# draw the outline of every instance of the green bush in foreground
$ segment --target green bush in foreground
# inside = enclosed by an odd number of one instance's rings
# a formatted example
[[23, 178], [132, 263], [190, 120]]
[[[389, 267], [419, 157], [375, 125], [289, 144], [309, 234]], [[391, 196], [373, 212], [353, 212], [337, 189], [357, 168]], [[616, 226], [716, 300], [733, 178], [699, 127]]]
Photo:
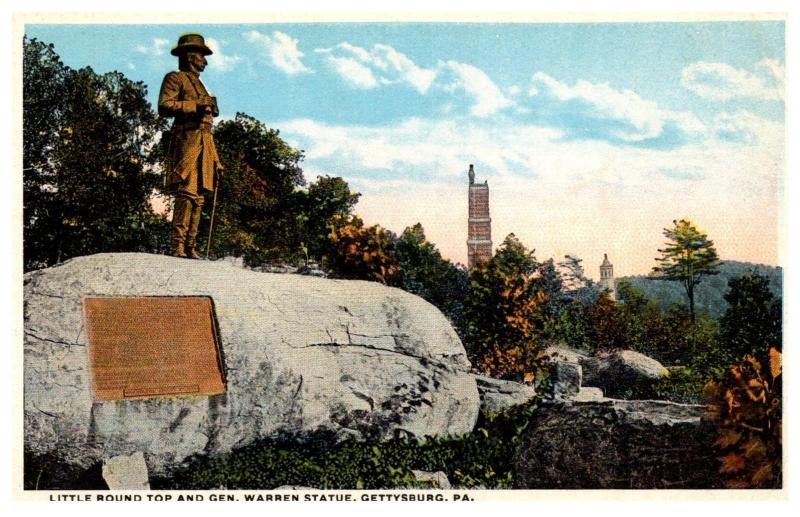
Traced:
[[381, 489], [420, 486], [414, 479], [411, 470], [444, 471], [453, 485], [462, 487], [505, 488], [510, 486], [519, 454], [522, 434], [536, 409], [536, 402], [497, 414], [481, 414], [474, 431], [457, 437], [420, 439], [406, 436], [391, 440], [375, 442], [358, 442], [352, 439], [332, 446], [330, 438], [318, 435], [308, 438], [304, 443], [263, 441], [221, 457], [198, 459], [169, 478], [153, 478], [150, 486], [159, 489], [271, 489], [285, 484], [327, 489]]

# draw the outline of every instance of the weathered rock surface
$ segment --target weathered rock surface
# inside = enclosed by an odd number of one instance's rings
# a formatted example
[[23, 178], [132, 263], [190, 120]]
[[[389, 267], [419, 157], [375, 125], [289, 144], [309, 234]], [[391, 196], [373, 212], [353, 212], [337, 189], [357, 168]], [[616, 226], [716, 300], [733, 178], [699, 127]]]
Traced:
[[557, 400], [562, 400], [575, 397], [581, 389], [582, 381], [582, 368], [580, 364], [564, 361], [558, 361], [550, 364], [550, 383], [552, 390], [552, 397]]
[[713, 488], [717, 477], [717, 465], [713, 455], [714, 429], [703, 420], [705, 406], [680, 404], [663, 401], [605, 399], [601, 401], [560, 403], [539, 409], [525, 433], [514, 484], [514, 488], [583, 489], [614, 488], [618, 489]]
[[616, 350], [608, 352], [602, 351], [589, 358], [585, 358], [581, 363], [583, 371], [583, 386], [600, 387], [608, 396], [629, 398], [628, 394], [633, 387], [649, 384], [669, 375], [668, 370], [656, 360], [645, 355], [631, 350]]
[[555, 400], [565, 400], [573, 398], [579, 393], [582, 383], [582, 370], [581, 361], [587, 359], [589, 354], [558, 346], [548, 346], [539, 353], [539, 358], [546, 360], [547, 368], [549, 372], [549, 390], [546, 396]]
[[581, 387], [600, 387], [607, 396], [622, 398], [632, 398], [637, 388], [641, 388], [669, 375], [669, 371], [656, 360], [645, 355], [631, 350], [598, 351], [594, 354], [558, 346], [549, 346], [540, 352], [540, 357], [547, 358], [549, 365], [554, 399], [568, 399], [574, 397]]
[[537, 396], [534, 387], [518, 382], [502, 380], [480, 375], [476, 375], [477, 386], [480, 397], [481, 407], [484, 411], [493, 412], [499, 412], [514, 406], [524, 404], [532, 400]]
[[102, 471], [102, 475], [109, 489], [114, 490], [149, 490], [150, 486], [146, 463], [142, 452], [137, 452], [130, 455], [117, 456], [103, 460]]
[[586, 387], [582, 387], [579, 391], [573, 398], [574, 401], [579, 402], [592, 402], [603, 401], [606, 397], [605, 398], [602, 391], [600, 388]]
[[[70, 465], [89, 466], [105, 458], [143, 451], [151, 473], [159, 476], [192, 455], [224, 453], [262, 438], [326, 431], [340, 437], [390, 437], [401, 430], [418, 435], [464, 434], [473, 428], [479, 409], [479, 397], [463, 346], [447, 320], [434, 306], [414, 295], [375, 283], [253, 272], [228, 264], [144, 254], [122, 253], [79, 257], [57, 266], [24, 275], [24, 404], [26, 453], [52, 456]], [[226, 393], [213, 396], [189, 396], [105, 402], [92, 401], [81, 300], [86, 295], [212, 296], [218, 321], [226, 381]]]
[[447, 476], [443, 471], [429, 472], [417, 470], [412, 470], [412, 473], [418, 483], [430, 488], [450, 490], [452, 487]]

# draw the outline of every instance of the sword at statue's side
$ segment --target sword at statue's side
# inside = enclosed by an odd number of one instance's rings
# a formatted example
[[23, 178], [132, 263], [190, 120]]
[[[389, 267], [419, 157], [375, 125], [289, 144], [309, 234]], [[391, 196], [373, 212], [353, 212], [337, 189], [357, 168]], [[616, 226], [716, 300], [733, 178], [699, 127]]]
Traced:
[[219, 172], [216, 172], [215, 185], [213, 198], [212, 205], [212, 211], [210, 221], [209, 231], [208, 238], [206, 254], [206, 259], [209, 259], [210, 250], [212, 239], [217, 197], [217, 193], [219, 188]]

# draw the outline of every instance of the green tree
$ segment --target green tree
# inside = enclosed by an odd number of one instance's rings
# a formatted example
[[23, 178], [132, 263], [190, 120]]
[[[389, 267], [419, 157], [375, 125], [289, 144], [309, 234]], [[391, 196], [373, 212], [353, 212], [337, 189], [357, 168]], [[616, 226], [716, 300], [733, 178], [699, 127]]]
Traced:
[[618, 307], [625, 326], [626, 347], [635, 350], [659, 360], [663, 360], [662, 352], [670, 346], [672, 338], [667, 332], [664, 316], [658, 304], [647, 298], [641, 290], [633, 286], [626, 280], [620, 280], [617, 285], [617, 291]]
[[509, 234], [490, 260], [474, 268], [470, 274], [470, 290], [465, 309], [467, 321], [467, 341], [471, 357], [483, 370], [492, 375], [505, 376], [521, 374], [528, 366], [533, 357], [533, 346], [542, 326], [540, 307], [545, 298], [538, 276], [538, 264], [533, 251], [529, 251], [514, 234]]
[[348, 184], [340, 177], [326, 176], [317, 176], [316, 181], [310, 185], [304, 197], [302, 221], [304, 243], [310, 256], [320, 261], [327, 251], [330, 242], [328, 237], [330, 233], [339, 229], [351, 222], [353, 217], [353, 210], [361, 194], [350, 191]]
[[590, 308], [588, 314], [590, 325], [588, 329], [588, 339], [593, 349], [610, 349], [619, 348], [628, 349], [632, 348], [627, 331], [626, 322], [622, 313], [615, 302], [607, 294], [602, 294]]
[[748, 354], [758, 357], [764, 356], [770, 347], [782, 351], [782, 307], [781, 300], [774, 297], [769, 288], [769, 279], [755, 272], [729, 280], [729, 290], [725, 297], [729, 307], [720, 321], [720, 335], [731, 362]]
[[[301, 190], [305, 183], [300, 165], [304, 153], [289, 146], [279, 135], [279, 131], [269, 128], [249, 115], [237, 113], [235, 119], [224, 121], [217, 125], [215, 135], [218, 151], [226, 170], [220, 185], [212, 249], [217, 256], [231, 255], [244, 257], [247, 263], [253, 265], [273, 261], [297, 262], [304, 255], [302, 250], [305, 200], [306, 194]], [[211, 211], [204, 211], [204, 219], [208, 218]]]
[[51, 265], [71, 257], [106, 251], [154, 251], [164, 244], [167, 222], [152, 211], [149, 199], [161, 180], [155, 166], [157, 155], [154, 151], [155, 134], [165, 126], [154, 113], [146, 99], [147, 90], [143, 83], [131, 81], [118, 71], [99, 75], [90, 68], [74, 70], [62, 64], [53, 47], [34, 39], [23, 40], [23, 212], [25, 269], [32, 269]]
[[591, 329], [593, 325], [592, 312], [601, 294], [598, 285], [585, 275], [581, 259], [567, 254], [563, 260], [554, 265], [552, 258], [541, 264], [540, 273], [545, 289], [546, 297], [542, 312], [544, 316], [544, 329], [541, 337], [543, 341], [558, 343], [569, 347], [581, 349], [593, 349], [597, 345], [591, 341]]
[[707, 235], [697, 229], [690, 221], [683, 219], [679, 221], [673, 221], [674, 227], [664, 229], [663, 234], [667, 238], [666, 247], [658, 250], [662, 255], [655, 260], [661, 265], [653, 267], [651, 279], [674, 281], [678, 281], [682, 283], [689, 302], [689, 309], [691, 320], [695, 322], [695, 309], [694, 305], [695, 289], [700, 282], [703, 276], [717, 274], [716, 268], [720, 262], [713, 241], [709, 240]]

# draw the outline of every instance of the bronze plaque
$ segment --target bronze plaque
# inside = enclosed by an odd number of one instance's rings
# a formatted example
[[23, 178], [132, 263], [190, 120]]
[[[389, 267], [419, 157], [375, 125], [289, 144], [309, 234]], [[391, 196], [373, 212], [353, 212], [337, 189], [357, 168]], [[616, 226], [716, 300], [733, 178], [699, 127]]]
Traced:
[[220, 367], [221, 362], [212, 302], [209, 297], [84, 297], [83, 302], [93, 394], [95, 400], [116, 400], [192, 394], [206, 395], [222, 393], [224, 389]]

